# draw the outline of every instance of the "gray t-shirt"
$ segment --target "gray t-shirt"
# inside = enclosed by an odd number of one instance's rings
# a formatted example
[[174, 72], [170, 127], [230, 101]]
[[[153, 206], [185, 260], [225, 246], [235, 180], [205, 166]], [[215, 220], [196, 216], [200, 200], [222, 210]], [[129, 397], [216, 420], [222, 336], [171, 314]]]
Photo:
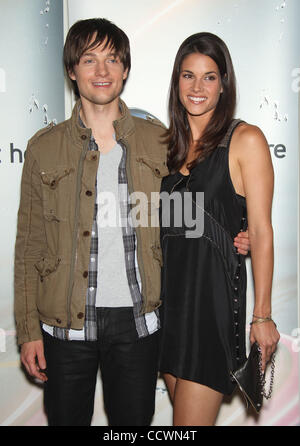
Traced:
[[123, 154], [121, 145], [117, 144], [107, 153], [100, 156], [97, 178], [97, 197], [98, 211], [97, 215], [98, 229], [98, 284], [96, 296], [96, 307], [127, 307], [133, 305], [127, 278], [123, 240], [122, 233], [122, 228], [120, 224], [120, 214], [118, 184], [118, 168]]

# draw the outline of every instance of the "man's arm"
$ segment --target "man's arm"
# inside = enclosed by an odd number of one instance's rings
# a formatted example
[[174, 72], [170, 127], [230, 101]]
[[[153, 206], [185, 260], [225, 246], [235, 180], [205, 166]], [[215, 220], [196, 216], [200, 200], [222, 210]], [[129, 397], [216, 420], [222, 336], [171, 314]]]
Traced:
[[18, 223], [15, 250], [15, 314], [17, 331], [18, 343], [22, 344], [33, 341], [42, 340], [39, 316], [36, 303], [37, 299], [38, 273], [34, 265], [42, 257], [46, 250], [46, 243], [43, 212], [43, 205], [40, 176], [37, 164], [29, 149], [27, 149], [22, 175], [20, 205], [18, 215]]

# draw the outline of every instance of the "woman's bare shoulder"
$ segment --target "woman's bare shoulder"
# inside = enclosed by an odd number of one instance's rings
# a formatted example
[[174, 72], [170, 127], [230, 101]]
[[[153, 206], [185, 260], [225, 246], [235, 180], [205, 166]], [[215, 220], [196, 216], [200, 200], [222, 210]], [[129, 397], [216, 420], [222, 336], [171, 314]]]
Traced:
[[241, 122], [236, 128], [233, 134], [233, 138], [238, 140], [242, 140], [241, 139], [245, 142], [249, 141], [250, 142], [253, 140], [261, 139], [261, 138], [265, 140], [265, 136], [261, 129], [258, 126], [244, 122]]
[[262, 151], [269, 150], [268, 144], [265, 136], [261, 129], [258, 126], [246, 123], [242, 122], [244, 123], [239, 124], [233, 134], [231, 143], [232, 151], [240, 156], [247, 155], [247, 153], [251, 154], [256, 153]]

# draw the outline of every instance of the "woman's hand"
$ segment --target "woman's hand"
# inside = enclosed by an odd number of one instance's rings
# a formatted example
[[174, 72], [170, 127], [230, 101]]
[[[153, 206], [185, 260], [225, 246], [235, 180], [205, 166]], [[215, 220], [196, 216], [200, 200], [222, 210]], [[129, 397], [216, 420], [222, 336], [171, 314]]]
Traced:
[[[256, 323], [252, 323], [250, 333], [250, 339], [251, 345], [256, 341], [259, 345], [261, 349], [262, 357], [262, 370], [264, 371], [267, 363], [270, 361], [272, 355], [275, 351], [280, 338], [280, 334], [277, 330], [275, 323], [271, 320], [269, 321]], [[253, 322], [257, 319], [254, 317]]]

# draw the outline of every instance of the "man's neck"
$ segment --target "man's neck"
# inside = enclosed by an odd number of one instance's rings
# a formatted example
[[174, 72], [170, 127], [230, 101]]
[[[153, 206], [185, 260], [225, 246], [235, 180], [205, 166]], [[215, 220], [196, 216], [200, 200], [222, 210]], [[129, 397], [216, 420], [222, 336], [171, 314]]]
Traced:
[[84, 124], [87, 128], [91, 128], [93, 136], [94, 137], [101, 153], [106, 153], [114, 147], [115, 143], [113, 122], [120, 117], [119, 100], [113, 101], [112, 103], [104, 105], [99, 105], [88, 103], [83, 99], [81, 99], [81, 103], [80, 116]]

